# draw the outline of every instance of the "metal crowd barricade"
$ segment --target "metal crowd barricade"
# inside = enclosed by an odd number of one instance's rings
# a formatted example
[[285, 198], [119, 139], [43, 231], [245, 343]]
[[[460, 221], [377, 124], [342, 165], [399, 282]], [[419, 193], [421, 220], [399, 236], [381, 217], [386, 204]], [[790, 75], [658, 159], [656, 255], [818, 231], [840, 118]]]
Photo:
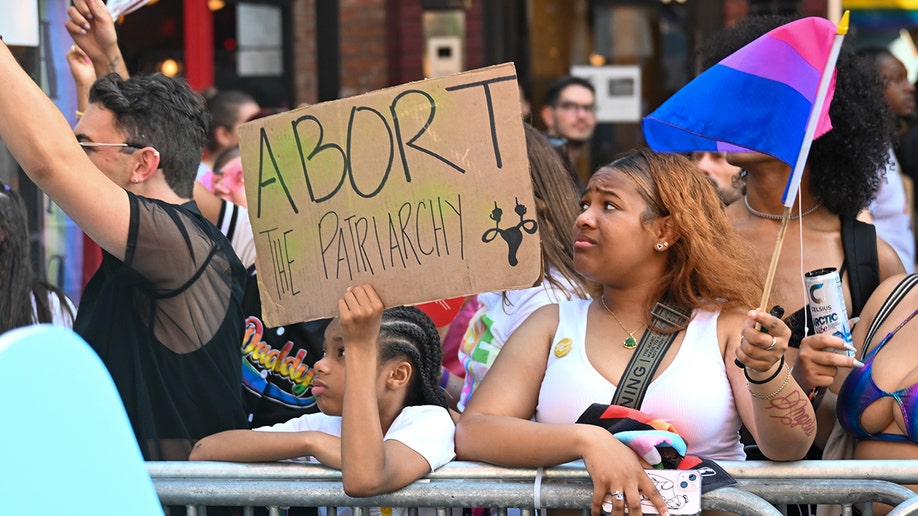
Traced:
[[[242, 464], [211, 462], [150, 462], [147, 467], [163, 505], [186, 505], [188, 515], [198, 515], [202, 506], [268, 507], [271, 514], [280, 514], [280, 508], [294, 506], [333, 507], [355, 507], [355, 516], [363, 516], [365, 507], [438, 507], [438, 516], [447, 516], [450, 508], [485, 507], [498, 508], [498, 516], [505, 516], [507, 508], [520, 508], [522, 516], [532, 516], [535, 507], [589, 510], [593, 486], [581, 461], [544, 469], [537, 483], [538, 470], [531, 468], [506, 468], [478, 463], [455, 461], [394, 493], [366, 498], [351, 498], [343, 492], [340, 472], [320, 465], [282, 463], [260, 464]], [[874, 501], [893, 505], [892, 516], [918, 513], [918, 494], [898, 484], [918, 484], [918, 461], [804, 461], [780, 463], [751, 461], [719, 463], [739, 482], [736, 486], [712, 491], [703, 496], [702, 505], [705, 510], [723, 510], [751, 516], [781, 514], [788, 504], [841, 504], [843, 516], [852, 514], [852, 504]], [[873, 512], [868, 502], [861, 509], [868, 516]]]

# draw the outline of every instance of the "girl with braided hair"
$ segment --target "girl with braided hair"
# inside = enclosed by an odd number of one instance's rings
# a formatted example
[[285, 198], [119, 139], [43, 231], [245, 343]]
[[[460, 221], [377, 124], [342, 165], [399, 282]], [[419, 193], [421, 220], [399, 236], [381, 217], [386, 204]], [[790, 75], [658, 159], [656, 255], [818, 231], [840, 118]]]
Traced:
[[448, 462], [454, 457], [454, 426], [440, 388], [441, 343], [434, 323], [418, 308], [398, 307], [385, 310], [382, 302], [372, 286], [364, 285], [348, 289], [338, 304], [339, 316], [330, 323], [325, 333], [324, 357], [313, 366], [316, 373], [312, 389], [321, 413], [304, 415], [276, 425], [248, 430], [229, 430], [197, 441], [189, 460], [220, 460], [250, 462], [296, 459], [317, 462], [342, 470], [344, 490], [349, 496], [371, 496], [398, 490]]

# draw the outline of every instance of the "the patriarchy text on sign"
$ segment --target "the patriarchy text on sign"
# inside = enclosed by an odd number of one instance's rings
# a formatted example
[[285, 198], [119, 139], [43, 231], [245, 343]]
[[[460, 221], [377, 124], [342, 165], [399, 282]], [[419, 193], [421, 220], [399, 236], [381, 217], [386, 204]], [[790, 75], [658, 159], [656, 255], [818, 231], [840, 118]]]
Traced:
[[541, 269], [540, 244], [514, 65], [506, 64], [396, 87], [298, 109], [244, 124], [239, 131], [248, 205], [256, 242], [258, 274], [265, 322], [275, 326], [337, 315], [337, 301], [349, 285], [372, 283], [387, 306], [418, 303], [487, 291], [529, 287], [538, 281]]

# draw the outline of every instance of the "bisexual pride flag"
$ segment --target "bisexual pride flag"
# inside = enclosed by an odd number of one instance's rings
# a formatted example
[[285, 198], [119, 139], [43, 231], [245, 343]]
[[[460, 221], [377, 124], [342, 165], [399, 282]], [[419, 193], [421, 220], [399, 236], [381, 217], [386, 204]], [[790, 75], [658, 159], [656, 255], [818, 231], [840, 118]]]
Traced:
[[[646, 142], [653, 150], [665, 152], [711, 151], [718, 152], [758, 152], [770, 155], [794, 167], [802, 153], [804, 161], [811, 141], [832, 129], [828, 112], [834, 90], [834, 65], [840, 43], [835, 25], [823, 18], [811, 17], [798, 20], [779, 27], [758, 38], [699, 75], [643, 120], [643, 128]], [[808, 125], [817, 98], [824, 72], [829, 66], [832, 72], [823, 88], [826, 92], [817, 119]], [[792, 206], [799, 181], [796, 169], [785, 192], [785, 205]]]

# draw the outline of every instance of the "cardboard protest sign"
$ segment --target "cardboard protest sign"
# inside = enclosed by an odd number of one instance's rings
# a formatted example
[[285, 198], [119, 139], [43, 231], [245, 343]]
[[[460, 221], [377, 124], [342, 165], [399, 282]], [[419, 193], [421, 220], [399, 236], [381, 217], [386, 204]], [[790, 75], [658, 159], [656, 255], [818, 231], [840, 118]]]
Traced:
[[283, 113], [244, 124], [239, 131], [249, 213], [256, 241], [258, 275], [265, 322], [275, 326], [337, 315], [337, 302], [348, 286], [370, 282], [388, 306], [413, 304], [487, 291], [530, 287], [539, 280], [541, 269], [540, 242], [520, 108], [519, 93], [513, 64], [505, 64], [436, 79], [412, 83]]

